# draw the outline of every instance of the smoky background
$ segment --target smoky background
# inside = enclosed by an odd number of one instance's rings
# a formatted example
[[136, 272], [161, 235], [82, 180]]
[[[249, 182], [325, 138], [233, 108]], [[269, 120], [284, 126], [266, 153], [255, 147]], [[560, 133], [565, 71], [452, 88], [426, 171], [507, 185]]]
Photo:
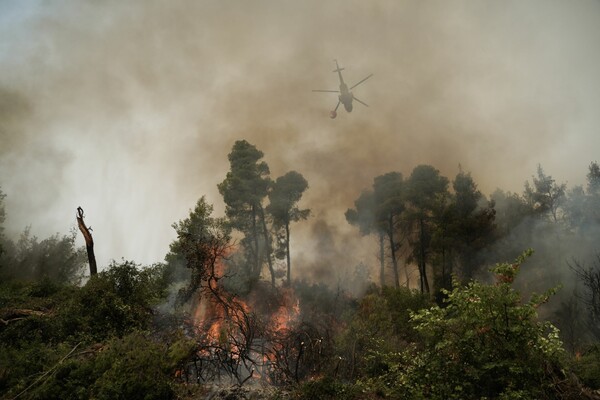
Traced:
[[[417, 164], [431, 164], [452, 180], [460, 166], [470, 173], [486, 196], [498, 188], [519, 193], [539, 164], [560, 183], [583, 184], [588, 163], [597, 159], [600, 94], [600, 53], [595, 49], [600, 39], [600, 2], [594, 1], [567, 3], [556, 1], [507, 2], [443, 1], [304, 1], [258, 1], [90, 2], [57, 2], [0, 3], [0, 185], [6, 194], [7, 232], [17, 236], [27, 224], [40, 237], [74, 228], [76, 207], [86, 210], [86, 222], [92, 225], [100, 267], [122, 257], [146, 264], [162, 260], [176, 234], [170, 224], [185, 217], [203, 194], [221, 216], [225, 207], [216, 187], [229, 170], [227, 156], [235, 140], [245, 139], [264, 152], [273, 179], [295, 169], [310, 182], [300, 206], [312, 209], [311, 219], [292, 225], [292, 259], [298, 275], [335, 281], [362, 262], [376, 268], [376, 239], [362, 237], [345, 221], [344, 212], [377, 175], [398, 170], [406, 177]], [[327, 118], [337, 101], [334, 94], [311, 93], [311, 89], [338, 89], [333, 60], [337, 58], [349, 86], [373, 72], [374, 76], [353, 91], [369, 108], [357, 104], [350, 115], [341, 110], [336, 120]]]

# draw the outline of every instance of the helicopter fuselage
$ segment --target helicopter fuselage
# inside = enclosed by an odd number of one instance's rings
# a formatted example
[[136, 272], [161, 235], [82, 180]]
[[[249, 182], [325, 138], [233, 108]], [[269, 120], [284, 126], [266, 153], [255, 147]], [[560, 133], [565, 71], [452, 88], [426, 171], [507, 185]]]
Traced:
[[352, 92], [349, 91], [346, 84], [342, 81], [340, 85], [340, 94], [338, 97], [339, 101], [343, 104], [345, 109], [347, 112], [351, 112], [353, 108], [353, 100], [354, 98]]
[[340, 83], [338, 91], [332, 90], [313, 90], [313, 92], [332, 92], [339, 93], [338, 98], [338, 103], [334, 109], [330, 113], [330, 118], [336, 118], [337, 114], [337, 110], [340, 104], [343, 104], [346, 111], [350, 113], [353, 109], [353, 101], [355, 100], [364, 105], [368, 107], [368, 105], [359, 99], [355, 97], [350, 90], [362, 83], [371, 77], [373, 74], [368, 76], [349, 88], [344, 81], [343, 77], [341, 72], [345, 69], [339, 67], [337, 60], [334, 60], [337, 68], [333, 71], [338, 73]]
[[340, 68], [337, 64], [336, 60], [336, 69], [332, 72], [337, 72], [339, 76], [340, 84], [339, 88], [340, 94], [338, 97], [339, 101], [343, 104], [347, 112], [351, 112], [353, 108], [353, 94], [349, 91], [348, 87], [345, 83], [341, 71], [345, 68]]

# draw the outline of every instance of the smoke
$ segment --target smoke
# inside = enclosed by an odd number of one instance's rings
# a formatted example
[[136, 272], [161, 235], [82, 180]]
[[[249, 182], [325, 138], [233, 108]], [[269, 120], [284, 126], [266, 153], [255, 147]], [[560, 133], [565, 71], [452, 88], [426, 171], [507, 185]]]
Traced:
[[[361, 262], [375, 265], [374, 240], [361, 239], [342, 214], [377, 175], [394, 170], [408, 174], [417, 164], [432, 164], [447, 176], [454, 176], [460, 165], [472, 174], [484, 194], [498, 187], [516, 191], [539, 163], [559, 181], [582, 183], [588, 163], [597, 158], [600, 93], [600, 55], [595, 49], [600, 38], [599, 3], [525, 2], [480, 3], [458, 1], [305, 2], [270, 1], [78, 2], [66, 0], [58, 3], [0, 4], [0, 36], [8, 39], [0, 44], [0, 184], [7, 196], [7, 230], [16, 233], [29, 223], [39, 236], [66, 231], [75, 224], [75, 209], [80, 205], [86, 212], [86, 222], [92, 225], [99, 265], [123, 257], [143, 263], [161, 261], [175, 235], [169, 225], [185, 217], [198, 198], [205, 194], [218, 215], [225, 209], [216, 187], [228, 170], [227, 156], [235, 140], [246, 139], [264, 152], [274, 178], [296, 169], [310, 182], [301, 206], [312, 209], [311, 219], [292, 225], [292, 262], [299, 272], [323, 277], [333, 259], [337, 268], [353, 268]], [[334, 94], [312, 93], [311, 89], [338, 89], [332, 59], [336, 58], [344, 68], [344, 78], [350, 86], [373, 72], [373, 77], [352, 91], [371, 107], [356, 104], [351, 115], [342, 110], [334, 121], [327, 117], [337, 102]]]

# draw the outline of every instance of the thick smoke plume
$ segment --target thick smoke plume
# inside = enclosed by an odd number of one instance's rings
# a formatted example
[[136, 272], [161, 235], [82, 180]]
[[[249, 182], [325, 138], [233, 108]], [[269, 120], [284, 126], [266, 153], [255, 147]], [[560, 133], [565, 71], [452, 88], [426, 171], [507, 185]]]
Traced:
[[[228, 170], [227, 155], [236, 139], [245, 139], [262, 150], [275, 178], [292, 169], [303, 173], [310, 186], [301, 205], [312, 209], [312, 219], [292, 226], [292, 251], [295, 264], [311, 266], [311, 275], [329, 275], [327, 268], [351, 268], [363, 261], [373, 265], [376, 251], [355, 244], [359, 236], [344, 220], [343, 213], [376, 176], [395, 169], [407, 175], [417, 164], [431, 164], [452, 178], [460, 165], [472, 174], [483, 193], [491, 193], [496, 187], [517, 192], [539, 163], [560, 182], [582, 183], [588, 163], [599, 156], [600, 54], [595, 50], [600, 38], [600, 2], [568, 3], [555, 1], [509, 2], [379, 1], [290, 2], [268, 1], [220, 1], [3, 3], [0, 7], [0, 174], [0, 185], [7, 195], [7, 229], [14, 234], [30, 223], [34, 233], [42, 236], [74, 227], [76, 207], [81, 206], [94, 229], [99, 265], [123, 257], [147, 264], [162, 259], [174, 234], [170, 224], [184, 217], [199, 197], [205, 194], [219, 214], [224, 208], [216, 187]], [[355, 94], [370, 105], [369, 109], [357, 104], [351, 115], [340, 110], [337, 120], [327, 118], [337, 99], [332, 95], [310, 92], [314, 89], [337, 89], [338, 81], [332, 72], [334, 57], [345, 67], [344, 76], [350, 85], [373, 72], [375, 77], [355, 89]]]

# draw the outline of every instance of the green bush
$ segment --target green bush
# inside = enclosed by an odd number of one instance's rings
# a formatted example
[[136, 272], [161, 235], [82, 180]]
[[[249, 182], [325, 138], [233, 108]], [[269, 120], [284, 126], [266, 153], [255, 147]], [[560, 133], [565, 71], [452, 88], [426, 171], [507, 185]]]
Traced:
[[473, 399], [486, 398], [537, 399], [544, 398], [554, 390], [550, 374], [560, 368], [560, 358], [563, 353], [562, 344], [558, 336], [558, 330], [549, 323], [537, 321], [537, 307], [548, 299], [554, 290], [523, 303], [520, 294], [512, 288], [511, 284], [528, 252], [513, 264], [498, 264], [492, 271], [497, 275], [497, 284], [488, 285], [474, 281], [463, 287], [455, 282], [452, 291], [445, 291], [446, 298], [444, 307], [436, 306], [413, 313], [412, 321], [420, 336], [420, 343], [413, 349], [398, 353], [389, 353], [380, 355], [390, 366], [389, 372], [376, 380], [379, 385], [383, 385], [394, 397], [408, 399]]
[[39, 385], [30, 390], [29, 397], [33, 399], [85, 399], [89, 398], [100, 399], [131, 399], [136, 400], [169, 399], [174, 397], [173, 380], [174, 373], [183, 357], [187, 357], [191, 343], [183, 339], [177, 341], [170, 346], [165, 343], [155, 341], [148, 334], [141, 332], [133, 332], [122, 338], [115, 338], [100, 347], [95, 346], [72, 353], [72, 357], [57, 365], [55, 371]]
[[410, 322], [410, 313], [421, 309], [431, 304], [426, 296], [408, 288], [397, 288], [385, 287], [381, 293], [375, 292], [366, 294], [362, 299], [355, 313], [350, 316], [348, 324], [336, 339], [337, 352], [341, 360], [340, 364], [342, 376], [349, 378], [355, 378], [359, 376], [377, 376], [389, 370], [389, 364], [378, 354], [385, 353], [392, 353], [400, 351], [410, 342], [416, 340], [418, 334]]
[[587, 386], [592, 389], [600, 389], [600, 344], [595, 344], [578, 356], [571, 362], [571, 367], [580, 380]]
[[120, 264], [114, 263], [106, 270], [91, 278], [84, 287], [77, 291], [71, 299], [60, 307], [59, 314], [62, 321], [61, 330], [62, 337], [87, 335], [86, 340], [100, 341], [113, 336], [122, 336], [133, 330], [140, 329], [147, 329], [152, 321], [154, 313], [153, 307], [165, 296], [167, 285], [164, 266], [160, 265], [141, 269], [131, 262], [124, 262]]
[[316, 399], [329, 400], [348, 400], [361, 399], [360, 392], [356, 386], [348, 384], [345, 384], [330, 377], [325, 377], [320, 379], [306, 382], [304, 383], [296, 390], [294, 398], [300, 400], [312, 400]]
[[[132, 262], [117, 264], [93, 277], [82, 287], [63, 285], [47, 280], [31, 283], [13, 281], [0, 283], [0, 315], [5, 322], [0, 323], [0, 392], [11, 398], [26, 389], [27, 397], [48, 399], [85, 398], [93, 397], [114, 398], [116, 390], [126, 390], [124, 386], [137, 388], [137, 393], [160, 393], [147, 398], [164, 398], [172, 393], [166, 385], [175, 361], [189, 356], [189, 344], [181, 340], [169, 339], [160, 344], [138, 331], [153, 328], [154, 307], [165, 293], [167, 286], [163, 266], [139, 269]], [[142, 387], [146, 376], [152, 377], [154, 387], [149, 388]], [[122, 384], [122, 389], [114, 388]]]

